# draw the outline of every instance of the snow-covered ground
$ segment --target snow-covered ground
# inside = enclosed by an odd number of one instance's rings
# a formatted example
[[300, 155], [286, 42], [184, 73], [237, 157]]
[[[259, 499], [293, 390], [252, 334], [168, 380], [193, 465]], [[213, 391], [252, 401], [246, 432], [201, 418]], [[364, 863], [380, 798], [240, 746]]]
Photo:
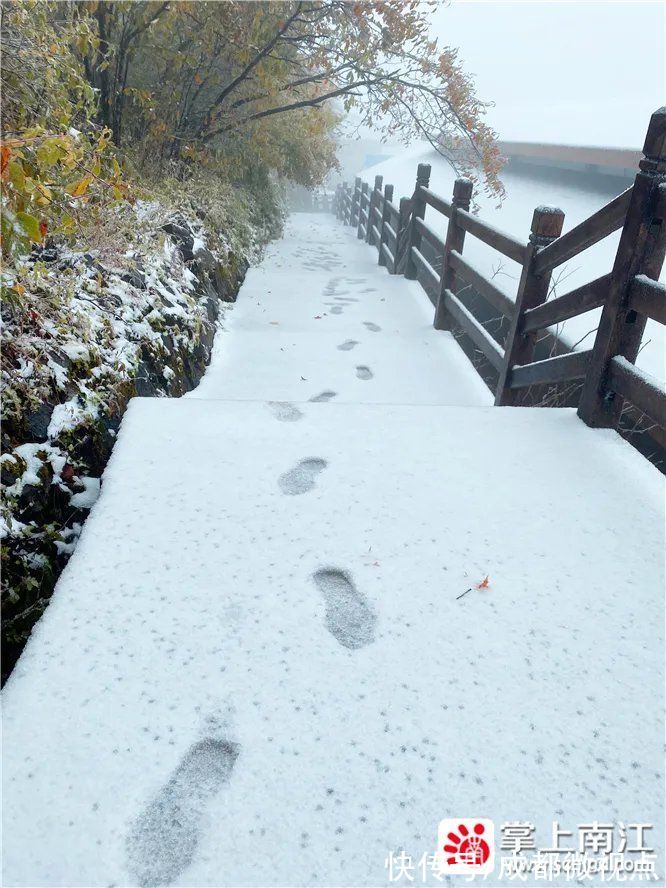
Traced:
[[613, 432], [587, 429], [570, 410], [493, 408], [452, 338], [429, 329], [430, 310], [418, 290], [370, 265], [374, 254], [330, 217], [300, 217], [245, 283], [197, 397], [132, 401], [95, 505], [76, 551], [4, 692], [4, 884], [15, 886], [179, 885], [184, 886], [373, 886], [389, 884], [388, 852], [434, 853], [441, 818], [474, 816], [534, 822], [539, 846], [550, 845], [553, 820], [568, 831], [593, 821], [655, 824], [648, 837], [662, 859], [663, 495], [658, 472]]
[[[501, 177], [506, 189], [506, 198], [499, 208], [497, 202], [481, 193], [477, 195], [480, 217], [504, 231], [527, 243], [534, 208], [540, 205], [559, 206], [565, 213], [564, 232], [568, 231], [600, 209], [616, 195], [601, 187], [601, 176], [583, 190], [575, 178], [562, 174], [560, 181], [547, 181], [537, 169], [532, 174], [528, 167], [513, 168], [508, 166]], [[430, 189], [449, 200], [452, 194], [455, 173], [447, 162], [432, 149], [421, 146], [404, 152], [375, 166], [362, 170], [359, 174], [364, 180], [373, 183], [375, 175], [383, 175], [385, 184], [393, 184], [395, 199], [413, 194], [418, 163], [428, 163], [432, 167]], [[551, 298], [562, 295], [612, 270], [620, 232], [616, 232], [555, 270], [553, 274], [554, 290]], [[520, 266], [468, 234], [464, 246], [464, 253], [513, 298], [520, 278]], [[666, 342], [664, 326], [649, 319], [642, 348], [637, 361], [638, 366], [662, 381], [666, 380], [665, 346]], [[582, 349], [591, 348], [601, 309], [571, 319], [553, 329], [570, 346], [579, 343]], [[426, 221], [445, 237], [447, 219], [429, 207], [426, 212]]]

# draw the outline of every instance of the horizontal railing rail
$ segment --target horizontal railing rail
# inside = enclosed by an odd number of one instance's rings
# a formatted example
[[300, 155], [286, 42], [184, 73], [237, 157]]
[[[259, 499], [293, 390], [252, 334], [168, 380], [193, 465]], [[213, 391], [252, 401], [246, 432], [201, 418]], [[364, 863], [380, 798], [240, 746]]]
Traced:
[[520, 264], [524, 262], [527, 245], [510, 235], [504, 233], [488, 223], [484, 222], [464, 209], [459, 209], [456, 215], [456, 220], [460, 227], [499, 252]]
[[[372, 187], [357, 177], [353, 190], [345, 184], [339, 188], [333, 206], [338, 216], [378, 251], [378, 262], [390, 272], [421, 281], [435, 308], [435, 328], [459, 330], [498, 375], [495, 403], [500, 405], [529, 403], [524, 390], [581, 380], [578, 414], [588, 425], [617, 426], [624, 402], [662, 428], [666, 428], [666, 394], [660, 383], [634, 366], [646, 320], [666, 324], [666, 286], [657, 280], [666, 254], [666, 152], [663, 135], [666, 130], [666, 108], [652, 115], [635, 184], [571, 230], [562, 235], [564, 215], [558, 208], [538, 207], [534, 212], [529, 239], [523, 242], [470, 212], [472, 185], [467, 179], [456, 180], [451, 201], [430, 189], [430, 166], [420, 163], [412, 196], [394, 201], [393, 187], [377, 176]], [[614, 266], [608, 273], [550, 300], [551, 271], [621, 228], [621, 235]], [[603, 310], [592, 349], [571, 350], [534, 361], [538, 332], [599, 308]], [[515, 297], [506, 292], [463, 254], [466, 235], [473, 236], [523, 268]], [[427, 209], [447, 218], [446, 231], [441, 233], [425, 218]], [[498, 338], [504, 337], [503, 347], [483, 324], [495, 318]], [[484, 301], [485, 321], [474, 315], [479, 306], [476, 295]], [[554, 332], [554, 352], [566, 347]], [[468, 291], [475, 296], [468, 306]], [[558, 403], [549, 396], [547, 403]]]
[[522, 328], [523, 332], [529, 332], [558, 324], [602, 305], [606, 297], [610, 280], [610, 274], [606, 274], [565, 294], [526, 311], [523, 316]]
[[443, 253], [445, 246], [444, 240], [421, 218], [416, 218], [414, 221], [417, 228], [425, 239], [436, 249]]
[[666, 285], [650, 278], [645, 275], [637, 275], [630, 284], [628, 304], [629, 308], [642, 314], [666, 326]]
[[440, 282], [440, 276], [437, 272], [420, 251], [417, 247], [411, 247], [411, 253], [418, 265], [424, 272], [430, 283], [439, 286]]
[[444, 289], [442, 293], [442, 297], [446, 308], [456, 321], [487, 359], [498, 371], [502, 367], [505, 355], [503, 350], [478, 320], [474, 316], [450, 290]]
[[592, 351], [593, 350], [576, 351], [523, 365], [512, 366], [509, 382], [510, 388], [515, 389], [540, 384], [552, 384], [565, 381], [584, 378], [586, 373]]
[[450, 218], [452, 207], [452, 203], [437, 195], [428, 188], [422, 186], [418, 189], [418, 193], [428, 205], [448, 218]]
[[505, 293], [470, 262], [454, 249], [450, 254], [450, 264], [464, 281], [477, 291], [496, 309], [505, 317], [512, 317], [515, 308], [515, 304], [512, 298]]
[[608, 375], [608, 390], [628, 401], [657, 424], [663, 427], [665, 423], [666, 411], [666, 393], [657, 379], [639, 368], [622, 356], [616, 356], [610, 359]]
[[535, 261], [535, 270], [537, 274], [552, 270], [613, 233], [623, 226], [631, 198], [632, 189], [630, 188], [602, 208], [590, 217], [541, 250]]

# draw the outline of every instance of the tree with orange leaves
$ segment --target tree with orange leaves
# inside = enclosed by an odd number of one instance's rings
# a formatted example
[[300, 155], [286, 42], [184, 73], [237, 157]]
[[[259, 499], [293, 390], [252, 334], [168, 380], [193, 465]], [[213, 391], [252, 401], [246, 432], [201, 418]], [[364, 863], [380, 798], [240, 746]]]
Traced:
[[351, 3], [340, 0], [291, 0], [284, 2], [133, 3], [106, 1], [82, 4], [104, 33], [85, 58], [90, 81], [99, 89], [101, 119], [113, 128], [117, 142], [122, 134], [133, 142], [148, 140], [164, 159], [196, 158], [215, 152], [242, 158], [253, 141], [273, 145], [273, 134], [288, 132], [296, 143], [302, 131], [320, 135], [331, 126], [331, 114], [354, 109], [361, 122], [396, 140], [426, 139], [460, 171], [483, 183], [494, 196], [503, 193], [499, 177], [501, 162], [494, 131], [484, 122], [486, 106], [476, 95], [472, 81], [458, 61], [456, 49], [438, 46], [429, 36], [429, 16], [435, 0], [379, 0]]

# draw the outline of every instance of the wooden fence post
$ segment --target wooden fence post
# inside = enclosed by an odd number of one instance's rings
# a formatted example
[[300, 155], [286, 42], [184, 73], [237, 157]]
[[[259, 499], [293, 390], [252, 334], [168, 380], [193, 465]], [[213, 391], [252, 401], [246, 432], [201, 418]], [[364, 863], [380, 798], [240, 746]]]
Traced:
[[360, 203], [361, 187], [361, 178], [356, 176], [355, 180], [354, 193], [353, 191], [350, 213], [350, 219], [349, 223], [352, 227], [358, 224], [358, 211]]
[[362, 182], [359, 203], [357, 235], [358, 239], [364, 239], [365, 233], [363, 229], [363, 222], [361, 213], [364, 209], [364, 204], [366, 204], [365, 208], [367, 212], [367, 195], [369, 186], [367, 182]]
[[421, 234], [417, 229], [413, 222], [414, 218], [424, 218], [426, 205], [425, 201], [417, 194], [420, 187], [428, 188], [431, 170], [431, 166], [427, 164], [419, 164], [417, 170], [417, 175], [415, 189], [412, 201], [412, 213], [411, 234], [408, 247], [404, 274], [405, 278], [413, 280], [417, 278], [417, 267], [411, 252], [412, 247], [419, 249], [421, 244]]
[[436, 308], [433, 325], [437, 330], [451, 330], [451, 319], [445, 308], [444, 291], [448, 289], [455, 294], [456, 280], [456, 274], [450, 263], [450, 256], [452, 249], [462, 254], [465, 237], [465, 230], [458, 225], [456, 216], [458, 208], [469, 210], [474, 185], [470, 179], [460, 177], [454, 183], [451, 214], [449, 219], [442, 262], [440, 291]]
[[366, 242], [372, 246], [374, 243], [374, 238], [372, 228], [372, 222], [374, 209], [377, 203], [376, 198], [376, 191], [381, 190], [383, 181], [383, 176], [377, 174], [374, 181], [374, 187], [371, 193], [368, 211], [368, 222], [366, 236]]
[[644, 158], [640, 161], [609, 284], [578, 409], [578, 416], [591, 427], [617, 427], [622, 410], [623, 399], [607, 388], [607, 378], [610, 359], [620, 355], [635, 364], [646, 322], [646, 316], [627, 308], [629, 289], [634, 277], [640, 273], [658, 280], [666, 250], [666, 106], [652, 114], [643, 149]]
[[350, 225], [351, 223], [352, 206], [353, 198], [353, 189], [349, 184], [347, 187], [347, 205], [343, 221], [345, 224]]
[[558, 208], [540, 206], [534, 210], [529, 241], [526, 252], [516, 298], [514, 311], [505, 343], [505, 353], [496, 391], [495, 406], [517, 405], [524, 392], [509, 388], [511, 369], [514, 365], [530, 363], [533, 359], [537, 331], [526, 333], [521, 332], [522, 317], [524, 312], [546, 301], [548, 295], [551, 277], [550, 270], [538, 276], [533, 270], [533, 261], [539, 250], [561, 235], [565, 214]]
[[404, 264], [407, 250], [409, 246], [409, 220], [411, 213], [411, 199], [403, 197], [399, 203], [399, 214], [396, 231], [396, 238], [393, 267], [389, 273], [396, 274], [401, 273], [400, 269]]
[[348, 184], [345, 180], [341, 185], [340, 200], [340, 214], [339, 219], [344, 223], [345, 219], [346, 209], [346, 204], [348, 189]]
[[378, 261], [378, 265], [383, 266], [387, 266], [387, 261], [383, 251], [383, 246], [387, 241], [386, 225], [390, 218], [390, 212], [387, 204], [392, 203], [394, 189], [393, 185], [388, 184], [384, 186], [384, 199], [380, 231], [380, 238], [378, 246], [379, 252]]

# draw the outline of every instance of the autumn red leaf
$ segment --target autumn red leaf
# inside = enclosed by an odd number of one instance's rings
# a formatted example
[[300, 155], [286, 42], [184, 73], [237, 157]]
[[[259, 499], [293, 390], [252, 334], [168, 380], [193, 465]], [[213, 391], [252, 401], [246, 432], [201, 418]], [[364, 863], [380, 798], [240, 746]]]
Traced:
[[485, 589], [489, 588], [489, 576], [486, 576], [481, 582], [477, 584], [476, 588], [479, 589]]
[[0, 176], [4, 179], [6, 175], [8, 169], [9, 163], [11, 156], [11, 150], [8, 146], [3, 144], [0, 150]]
[[39, 229], [42, 239], [44, 239], [48, 232], [48, 224], [46, 220], [42, 219], [39, 224]]

